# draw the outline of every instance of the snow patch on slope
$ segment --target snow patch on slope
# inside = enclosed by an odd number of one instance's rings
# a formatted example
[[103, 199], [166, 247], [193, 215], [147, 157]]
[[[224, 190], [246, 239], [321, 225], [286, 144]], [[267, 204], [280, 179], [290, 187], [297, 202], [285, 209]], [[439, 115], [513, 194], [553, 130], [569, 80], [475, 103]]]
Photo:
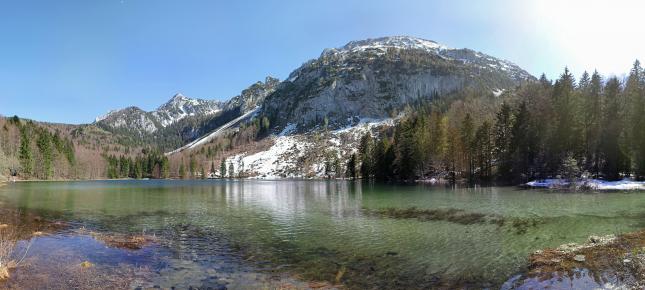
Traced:
[[219, 127], [211, 133], [207, 135], [197, 139], [181, 147], [170, 152], [165, 153], [165, 155], [171, 155], [182, 151], [186, 149], [192, 149], [196, 147], [206, 143], [210, 141], [221, 134], [221, 133], [230, 128], [234, 125], [243, 120], [252, 116], [259, 111], [260, 107], [257, 107], [245, 113], [238, 117]]
[[255, 178], [262, 179], [299, 178], [308, 176], [319, 177], [324, 177], [325, 171], [325, 160], [321, 158], [315, 160], [306, 168], [301, 168], [300, 159], [313, 156], [321, 150], [327, 151], [339, 158], [356, 152], [361, 138], [368, 132], [382, 126], [393, 126], [395, 119], [370, 119], [364, 118], [354, 125], [328, 132], [326, 139], [316, 142], [312, 134], [292, 134], [296, 129], [295, 124], [290, 124], [279, 134], [273, 137], [274, 144], [268, 150], [252, 154], [240, 154], [227, 158], [226, 163], [233, 166], [236, 175], [242, 172]]
[[310, 145], [306, 141], [299, 138], [299, 136], [277, 136], [274, 145], [265, 151], [246, 156], [242, 154], [231, 157], [227, 159], [227, 163], [233, 164], [235, 168], [235, 172], [244, 172], [248, 171], [252, 172], [255, 178], [272, 179], [291, 177], [301, 177], [301, 175], [296, 173], [297, 171], [295, 160], [303, 154], [305, 148]]
[[409, 49], [417, 49], [436, 52], [443, 49], [447, 49], [449, 48], [434, 41], [414, 37], [404, 36], [394, 36], [390, 37], [386, 37], [356, 41], [351, 41], [346, 45], [339, 49], [328, 49], [323, 52], [323, 54], [327, 54], [339, 52], [340, 53], [354, 52], [373, 51], [380, 53], [386, 53], [388, 48]]

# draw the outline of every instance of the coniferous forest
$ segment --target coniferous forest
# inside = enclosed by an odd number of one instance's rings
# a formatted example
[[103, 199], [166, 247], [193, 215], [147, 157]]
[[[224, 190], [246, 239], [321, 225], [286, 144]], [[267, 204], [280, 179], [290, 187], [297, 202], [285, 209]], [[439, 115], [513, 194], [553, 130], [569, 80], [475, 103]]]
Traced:
[[378, 136], [364, 135], [359, 148], [361, 175], [375, 180], [410, 181], [422, 178], [441, 177], [455, 180], [463, 178], [472, 182], [518, 183], [540, 178], [566, 178], [589, 177], [617, 180], [628, 176], [640, 180], [645, 179], [645, 77], [640, 62], [636, 61], [629, 73], [623, 80], [615, 76], [604, 77], [597, 72], [582, 74], [577, 80], [566, 68], [557, 80], [551, 82], [543, 74], [538, 82], [531, 82], [521, 86], [516, 91], [488, 97], [493, 104], [496, 98], [499, 104], [483, 110], [475, 110], [477, 99], [470, 95], [444, 106], [439, 102], [424, 103], [407, 109], [407, 114], [393, 129], [384, 131]]

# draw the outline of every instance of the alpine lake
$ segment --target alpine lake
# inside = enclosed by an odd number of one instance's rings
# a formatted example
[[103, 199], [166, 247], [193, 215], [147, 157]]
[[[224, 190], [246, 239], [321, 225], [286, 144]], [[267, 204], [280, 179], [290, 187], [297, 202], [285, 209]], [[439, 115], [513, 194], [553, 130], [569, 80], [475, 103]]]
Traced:
[[[18, 217], [1, 223], [17, 223], [26, 227], [36, 220], [42, 223], [32, 230], [43, 232], [18, 241], [15, 252], [25, 255], [21, 265], [11, 271], [11, 277], [2, 283], [6, 288], [93, 288], [258, 289], [341, 288], [357, 289], [522, 288], [562, 285], [562, 278], [549, 281], [522, 280], [529, 255], [537, 250], [572, 242], [583, 242], [591, 235], [619, 234], [645, 228], [645, 197], [642, 192], [574, 193], [523, 189], [516, 187], [453, 187], [441, 185], [392, 185], [353, 181], [269, 180], [121, 180], [115, 181], [21, 182], [0, 186], [0, 209], [15, 213]], [[566, 285], [597, 286], [590, 276], [569, 279]], [[56, 227], [47, 227], [42, 221], [56, 223]]]

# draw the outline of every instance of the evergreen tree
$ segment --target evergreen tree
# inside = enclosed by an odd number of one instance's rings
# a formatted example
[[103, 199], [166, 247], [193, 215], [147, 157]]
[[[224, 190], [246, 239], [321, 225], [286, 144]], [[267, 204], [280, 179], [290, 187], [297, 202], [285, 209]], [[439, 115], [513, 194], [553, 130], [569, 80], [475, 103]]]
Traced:
[[393, 174], [392, 166], [395, 158], [394, 153], [387, 139], [383, 138], [380, 142], [377, 142], [374, 150], [374, 154], [375, 166], [374, 175], [375, 179], [383, 181], [388, 180], [392, 178]]
[[32, 175], [33, 164], [33, 160], [31, 148], [30, 144], [30, 140], [27, 134], [27, 129], [25, 126], [21, 126], [20, 131], [20, 141], [19, 156], [21, 168], [23, 173], [27, 176]]
[[359, 152], [361, 160], [360, 171], [361, 177], [367, 179], [373, 177], [374, 171], [374, 161], [373, 157], [374, 155], [373, 151], [374, 147], [374, 142], [372, 137], [368, 131], [361, 139], [359, 147]]
[[568, 156], [577, 154], [577, 145], [580, 139], [578, 133], [579, 125], [576, 121], [576, 111], [575, 106], [576, 102], [574, 92], [575, 81], [573, 76], [566, 67], [564, 72], [556, 82], [554, 86], [552, 98], [556, 125], [550, 140], [550, 150], [549, 169], [553, 172], [560, 172], [563, 160]]
[[227, 170], [226, 165], [225, 159], [222, 159], [220, 165], [220, 176], [221, 178], [225, 178], [227, 173], [226, 170]]
[[474, 151], [473, 147], [474, 143], [474, 126], [472, 118], [470, 114], [466, 114], [462, 122], [461, 127], [461, 143], [463, 146], [465, 162], [467, 169], [466, 173], [469, 180], [472, 181], [474, 177], [473, 175], [474, 167]]
[[605, 105], [602, 124], [601, 145], [602, 152], [604, 156], [603, 173], [608, 180], [616, 180], [620, 179], [620, 175], [625, 163], [626, 157], [619, 143], [619, 139], [622, 132], [622, 123], [619, 115], [620, 109], [620, 102], [619, 98], [620, 90], [620, 82], [616, 77], [612, 77], [607, 82], [605, 86]]
[[583, 125], [584, 147], [586, 164], [586, 168], [595, 175], [600, 174], [600, 154], [601, 122], [603, 117], [602, 114], [602, 78], [598, 72], [594, 71], [592, 75], [588, 90], [583, 93]]
[[350, 179], [356, 179], [357, 175], [356, 174], [356, 162], [357, 158], [355, 153], [353, 153], [351, 154], [346, 166], [346, 177]]
[[491, 136], [491, 126], [488, 121], [484, 121], [481, 126], [479, 126], [476, 132], [473, 140], [474, 158], [476, 161], [476, 165], [478, 168], [478, 176], [480, 180], [490, 180], [492, 173], [492, 165], [493, 159], [492, 155], [494, 146]]
[[41, 163], [40, 164], [41, 173], [40, 178], [44, 179], [48, 179], [52, 176], [53, 172], [53, 166], [52, 164], [53, 160], [53, 156], [51, 141], [50, 137], [49, 132], [44, 131], [38, 133], [38, 138], [36, 144], [39, 150]]
[[444, 161], [447, 149], [449, 148], [447, 138], [447, 118], [442, 115], [441, 113], [436, 110], [432, 110], [430, 115], [429, 134], [429, 147], [431, 163], [435, 165], [435, 167], [439, 167]]
[[513, 160], [512, 155], [513, 153], [511, 145], [512, 138], [513, 118], [511, 108], [507, 103], [503, 103], [500, 108], [500, 109], [496, 115], [494, 129], [494, 134], [495, 146], [494, 150], [495, 158], [497, 161], [497, 173], [498, 179], [503, 181], [512, 178], [512, 172]]
[[531, 171], [536, 153], [534, 147], [536, 143], [538, 143], [537, 137], [534, 137], [534, 131], [531, 127], [530, 113], [527, 107], [526, 102], [522, 102], [517, 109], [511, 131], [510, 153], [512, 157], [512, 180], [516, 182], [527, 182], [529, 178], [533, 178]]
[[626, 109], [627, 115], [626, 124], [630, 124], [631, 128], [628, 129], [629, 134], [626, 138], [633, 152], [634, 168], [635, 177], [639, 180], [645, 179], [645, 130], [642, 128], [645, 128], [645, 90], [644, 86], [645, 78], [644, 73], [639, 61], [636, 60], [630, 72], [625, 88], [626, 102], [627, 104]]
[[400, 180], [407, 181], [413, 180], [415, 176], [416, 162], [415, 150], [414, 127], [412, 122], [405, 120], [397, 128], [395, 139], [396, 149], [396, 155], [395, 164], [398, 176]]

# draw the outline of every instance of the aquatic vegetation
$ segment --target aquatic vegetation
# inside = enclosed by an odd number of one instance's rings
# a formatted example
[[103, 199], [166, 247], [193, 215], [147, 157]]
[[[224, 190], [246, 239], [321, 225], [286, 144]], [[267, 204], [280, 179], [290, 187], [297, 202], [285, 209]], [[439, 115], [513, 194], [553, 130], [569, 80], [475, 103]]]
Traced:
[[122, 234], [110, 233], [105, 233], [89, 232], [89, 235], [98, 240], [102, 242], [109, 247], [133, 250], [139, 250], [153, 242], [156, 241], [156, 238], [152, 236], [143, 234], [139, 235]]
[[530, 228], [532, 228], [536, 227], [540, 224], [544, 222], [543, 221], [538, 219], [532, 218], [513, 218], [511, 224], [512, 231], [516, 234], [520, 235], [522, 234], [526, 234]]
[[482, 223], [488, 223], [488, 222], [497, 224], [501, 222], [501, 217], [493, 215], [489, 215], [480, 213], [467, 212], [463, 210], [454, 208], [444, 209], [419, 209], [415, 207], [411, 207], [409, 208], [390, 208], [370, 209], [364, 208], [364, 212], [369, 215], [376, 216], [400, 219], [416, 219], [422, 221], [446, 221], [466, 225]]

